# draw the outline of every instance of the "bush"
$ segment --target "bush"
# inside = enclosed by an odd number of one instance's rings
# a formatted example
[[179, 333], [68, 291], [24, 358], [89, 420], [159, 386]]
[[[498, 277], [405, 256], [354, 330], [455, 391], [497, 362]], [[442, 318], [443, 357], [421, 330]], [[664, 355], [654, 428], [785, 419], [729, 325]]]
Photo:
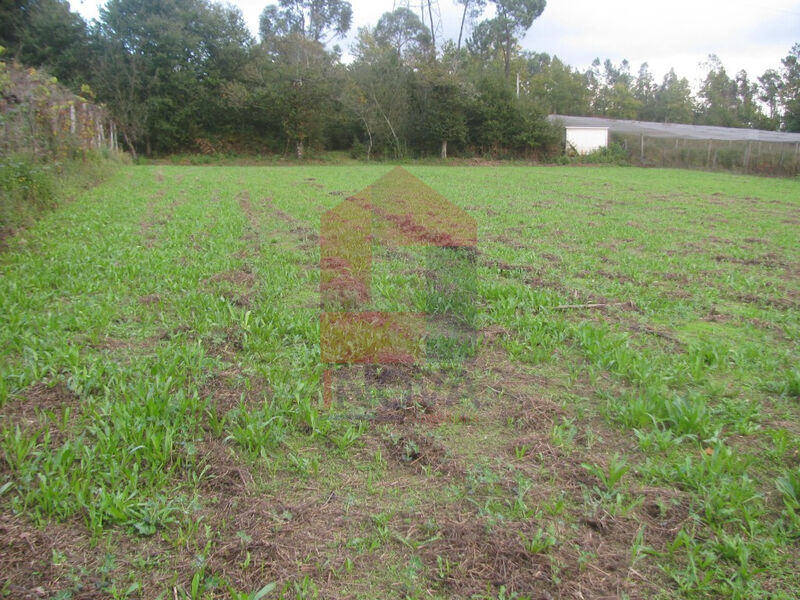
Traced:
[[354, 137], [351, 147], [350, 152], [350, 157], [353, 159], [359, 160], [366, 157], [366, 146], [356, 137]]
[[740, 149], [732, 148], [724, 148], [717, 151], [717, 164], [722, 168], [731, 170], [732, 169], [737, 168], [743, 165], [743, 153]]
[[30, 158], [22, 156], [10, 156], [0, 161], [0, 193], [4, 204], [22, 204], [31, 205], [37, 208], [47, 208], [53, 206], [55, 195], [55, 184], [50, 166], [39, 164]]
[[52, 167], [40, 164], [30, 158], [16, 155], [0, 159], [0, 240], [18, 227], [31, 221], [38, 213], [55, 205], [56, 199], [56, 182]]

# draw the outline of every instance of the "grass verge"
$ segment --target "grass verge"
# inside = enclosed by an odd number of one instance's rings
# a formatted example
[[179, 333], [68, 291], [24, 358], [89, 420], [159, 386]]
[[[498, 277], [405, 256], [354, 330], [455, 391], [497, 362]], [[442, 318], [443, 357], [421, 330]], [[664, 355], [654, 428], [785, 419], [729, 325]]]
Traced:
[[88, 151], [82, 159], [76, 159], [44, 162], [28, 155], [14, 154], [3, 157], [0, 161], [0, 249], [4, 244], [4, 240], [20, 229], [29, 225], [44, 212], [55, 208], [66, 200], [73, 198], [80, 192], [96, 185], [108, 178], [124, 161], [122, 155], [114, 155], [106, 151], [102, 152]]

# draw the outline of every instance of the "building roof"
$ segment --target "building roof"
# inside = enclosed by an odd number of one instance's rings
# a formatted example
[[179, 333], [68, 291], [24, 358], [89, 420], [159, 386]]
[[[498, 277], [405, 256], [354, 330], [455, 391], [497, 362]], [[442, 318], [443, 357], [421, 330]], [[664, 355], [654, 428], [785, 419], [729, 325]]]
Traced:
[[639, 135], [654, 137], [706, 140], [756, 141], [780, 143], [800, 143], [800, 133], [791, 133], [741, 128], [732, 128], [709, 126], [649, 122], [630, 120], [622, 120], [592, 117], [585, 117], [549, 115], [551, 121], [558, 120], [568, 127], [608, 127], [612, 133]]

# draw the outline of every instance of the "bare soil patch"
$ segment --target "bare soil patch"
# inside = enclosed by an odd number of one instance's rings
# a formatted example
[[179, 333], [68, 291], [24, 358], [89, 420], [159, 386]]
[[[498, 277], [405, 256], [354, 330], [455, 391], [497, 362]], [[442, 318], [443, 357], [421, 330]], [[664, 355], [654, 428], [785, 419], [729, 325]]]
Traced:
[[[104, 589], [108, 583], [100, 573], [99, 567], [103, 557], [99, 549], [91, 550], [88, 532], [77, 520], [62, 524], [51, 523], [42, 529], [34, 527], [29, 521], [3, 510], [0, 514], [0, 563], [3, 567], [0, 577], [0, 588], [7, 589], [11, 597], [23, 600], [38, 600], [51, 597], [61, 591], [70, 590], [73, 594], [65, 596], [82, 600], [94, 600], [108, 597]], [[75, 570], [80, 574], [79, 581], [71, 582], [69, 577]], [[54, 565], [54, 552], [60, 553], [65, 559]]]
[[[553, 597], [557, 587], [553, 584], [550, 562], [546, 556], [532, 555], [526, 551], [521, 540], [520, 531], [507, 527], [493, 527], [483, 519], [477, 518], [473, 513], [444, 519], [439, 523], [441, 538], [423, 547], [421, 556], [432, 572], [437, 573], [443, 587], [463, 597], [469, 597], [486, 592], [487, 588], [497, 588], [504, 584], [508, 592], [531, 594], [541, 598]], [[442, 563], [451, 568], [440, 569]], [[413, 531], [409, 531], [407, 535], [413, 535]]]
[[156, 237], [153, 231], [155, 216], [155, 200], [150, 200], [146, 207], [144, 216], [140, 222], [139, 229], [140, 236], [144, 239], [144, 243], [146, 247], [151, 248], [154, 246]]
[[252, 298], [255, 292], [256, 284], [256, 278], [247, 264], [240, 268], [218, 273], [203, 281], [203, 285], [208, 291], [221, 294], [225, 298], [237, 306], [248, 307], [252, 304]]
[[338, 543], [342, 531], [351, 527], [356, 516], [352, 511], [346, 516], [341, 500], [334, 491], [314, 493], [296, 501], [242, 491], [245, 486], [239, 485], [241, 472], [236, 471], [229, 475], [231, 485], [221, 488], [217, 503], [202, 512], [204, 520], [212, 524], [217, 537], [206, 562], [208, 572], [222, 576], [239, 590], [257, 590], [270, 581], [282, 582], [299, 579], [306, 575], [321, 579], [331, 574], [329, 568], [338, 567], [343, 560], [332, 559], [334, 564], [330, 565], [330, 553], [339, 554], [344, 550]]
[[160, 295], [156, 294], [148, 294], [138, 298], [138, 302], [143, 305], [149, 306], [158, 304], [162, 301]]
[[214, 375], [200, 388], [199, 393], [201, 397], [209, 399], [219, 417], [240, 405], [247, 407], [254, 407], [265, 400], [271, 393], [268, 383], [259, 377], [252, 377], [245, 379], [239, 370], [234, 367], [224, 372]]
[[796, 297], [792, 294], [788, 294], [784, 297], [765, 296], [761, 296], [753, 294], [740, 294], [735, 296], [735, 299], [740, 302], [774, 308], [780, 310], [791, 310], [800, 308], [800, 298]]
[[250, 200], [250, 196], [248, 191], [244, 190], [237, 194], [236, 199], [240, 208], [247, 218], [247, 222], [244, 228], [241, 238], [245, 245], [236, 255], [239, 258], [248, 258], [258, 255], [262, 248], [259, 235], [260, 226], [257, 214]]
[[269, 201], [269, 205], [273, 214], [288, 225], [290, 226], [290, 231], [294, 236], [298, 237], [300, 241], [299, 245], [302, 250], [309, 251], [319, 246], [319, 234], [314, 230], [304, 225], [297, 219], [291, 215], [275, 207], [273, 203]]
[[722, 255], [717, 255], [713, 258], [718, 262], [727, 262], [736, 264], [752, 266], [777, 267], [784, 267], [788, 265], [775, 253], [769, 253], [759, 258], [749, 259], [744, 259]]
[[[33, 431], [40, 429], [49, 433], [51, 446], [57, 447], [63, 443], [68, 436], [70, 427], [76, 421], [80, 411], [80, 398], [75, 394], [62, 382], [58, 382], [53, 385], [49, 385], [43, 382], [38, 382], [29, 387], [16, 399], [8, 402], [0, 408], [0, 420], [14, 426], [19, 426], [22, 430]], [[68, 412], [66, 423], [61, 422], [67, 410]]]

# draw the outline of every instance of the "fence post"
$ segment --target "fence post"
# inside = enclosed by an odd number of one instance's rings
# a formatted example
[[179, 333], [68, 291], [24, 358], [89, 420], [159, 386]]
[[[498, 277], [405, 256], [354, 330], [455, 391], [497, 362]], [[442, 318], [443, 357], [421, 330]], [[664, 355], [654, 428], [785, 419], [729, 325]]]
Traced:
[[640, 136], [641, 139], [640, 142], [641, 143], [640, 148], [640, 162], [643, 166], [644, 162], [644, 136], [642, 133]]
[[710, 168], [711, 162], [711, 158], [712, 140], [709, 139], [708, 142], [707, 149], [707, 153], [706, 168]]
[[687, 168], [691, 167], [693, 151], [692, 153], [693, 147], [692, 149], [693, 144], [690, 144], [688, 138], [684, 139], [683, 147], [686, 154], [686, 162]]

